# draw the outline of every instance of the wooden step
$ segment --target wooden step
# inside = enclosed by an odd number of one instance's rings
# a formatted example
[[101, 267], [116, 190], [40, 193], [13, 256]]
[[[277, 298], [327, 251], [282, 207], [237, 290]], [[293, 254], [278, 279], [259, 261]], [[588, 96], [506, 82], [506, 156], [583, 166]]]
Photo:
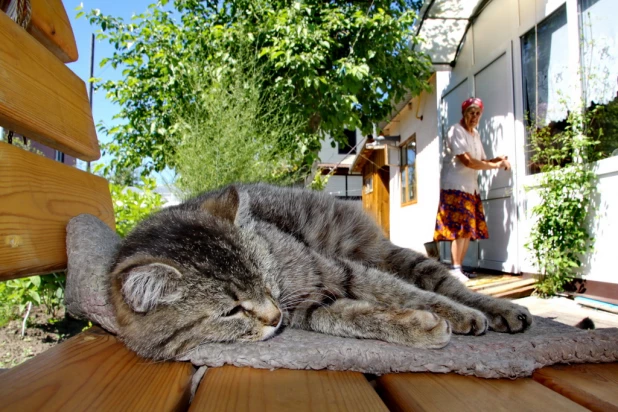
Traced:
[[526, 297], [531, 296], [535, 289], [535, 284], [531, 285], [525, 286], [519, 288], [506, 291], [490, 295], [497, 298], [513, 299], [517, 299]]
[[[471, 283], [473, 284], [467, 287], [475, 291], [480, 291], [488, 288], [505, 285], [511, 283], [522, 280], [522, 278], [518, 276], [511, 276], [504, 278], [500, 278], [496, 280], [492, 280], [488, 282], [480, 284], [476, 284], [472, 282], [476, 281], [478, 279], [473, 279]], [[486, 278], [479, 280], [485, 280]]]
[[290, 370], [280, 369], [273, 371], [249, 368], [239, 368], [231, 366], [209, 369], [202, 380], [189, 411], [215, 411], [219, 412], [232, 411], [275, 411], [279, 412], [330, 411], [359, 411], [376, 412], [388, 410], [362, 373], [355, 372]]
[[525, 279], [519, 280], [505, 284], [500, 285], [480, 290], [479, 293], [492, 296], [503, 294], [510, 291], [522, 288], [533, 286], [536, 282], [536, 280], [531, 278], [532, 279]]
[[152, 362], [139, 357], [128, 349], [113, 336], [99, 328], [94, 327], [5, 372], [0, 375], [0, 411], [105, 411], [128, 410], [161, 411], [186, 410], [189, 404], [190, 382], [194, 369], [189, 362]]
[[377, 380], [377, 391], [391, 411], [454, 411], [458, 412], [497, 411], [558, 411], [562, 412], [573, 411], [583, 411], [587, 410], [574, 402], [558, 394], [529, 378], [524, 378], [515, 380], [501, 379], [484, 379], [453, 374], [409, 373], [384, 375]]
[[543, 368], [533, 373], [533, 379], [538, 382], [593, 411], [605, 412], [618, 411], [618, 363], [605, 364], [558, 365]]

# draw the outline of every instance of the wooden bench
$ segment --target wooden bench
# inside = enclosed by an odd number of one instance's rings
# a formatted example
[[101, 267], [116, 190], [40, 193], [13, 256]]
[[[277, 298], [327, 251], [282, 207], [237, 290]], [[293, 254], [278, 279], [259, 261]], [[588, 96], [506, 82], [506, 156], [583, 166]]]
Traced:
[[[355, 372], [279, 370], [272, 371], [228, 366], [210, 369], [198, 387], [194, 400], [189, 404], [190, 383], [195, 370], [191, 364], [180, 362], [151, 362], [140, 358], [123, 346], [116, 338], [96, 326], [0, 375], [0, 410], [20, 411], [37, 410], [108, 410], [285, 411], [488, 410], [586, 410], [618, 410], [618, 364], [543, 368], [529, 379], [509, 380], [486, 380], [449, 374], [396, 374], [374, 377]], [[33, 1], [32, 23], [40, 27], [25, 32], [0, 11], [0, 125], [84, 160], [96, 160], [99, 156], [99, 149], [84, 83], [64, 65], [77, 48], [61, 0]], [[0, 142], [0, 280], [66, 269], [65, 228], [70, 218], [81, 213], [95, 214], [113, 228], [114, 222], [111, 199], [107, 183], [104, 179]]]

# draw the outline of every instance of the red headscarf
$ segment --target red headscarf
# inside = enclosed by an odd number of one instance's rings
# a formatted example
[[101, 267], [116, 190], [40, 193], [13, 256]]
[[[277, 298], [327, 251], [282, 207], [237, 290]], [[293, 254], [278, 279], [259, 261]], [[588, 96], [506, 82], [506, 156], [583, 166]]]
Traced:
[[475, 105], [479, 107], [482, 112], [484, 108], [482, 100], [479, 98], [469, 98], [462, 103], [462, 115], [466, 110], [466, 109], [472, 105]]

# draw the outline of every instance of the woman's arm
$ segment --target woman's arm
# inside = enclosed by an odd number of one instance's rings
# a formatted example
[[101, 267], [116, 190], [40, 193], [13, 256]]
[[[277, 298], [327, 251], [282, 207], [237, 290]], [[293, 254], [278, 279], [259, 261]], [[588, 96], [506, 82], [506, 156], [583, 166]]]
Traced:
[[511, 167], [511, 166], [506, 157], [501, 158], [497, 158], [489, 160], [479, 160], [472, 158], [467, 152], [460, 155], [455, 156], [467, 167], [476, 170], [486, 170], [503, 168], [508, 171]]
[[495, 158], [489, 160], [489, 162], [496, 162], [506, 159], [508, 159], [508, 157], [503, 155], [504, 156], [499, 156]]

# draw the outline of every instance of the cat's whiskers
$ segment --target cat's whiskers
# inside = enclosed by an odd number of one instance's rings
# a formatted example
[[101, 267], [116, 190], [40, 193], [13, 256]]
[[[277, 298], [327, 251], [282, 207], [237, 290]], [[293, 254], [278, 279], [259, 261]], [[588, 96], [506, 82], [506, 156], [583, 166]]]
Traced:
[[295, 289], [286, 296], [283, 298], [291, 297], [289, 296], [297, 295], [303, 293], [309, 292], [315, 290], [316, 288], [312, 286], [308, 286], [308, 287], [299, 288]]
[[[291, 307], [288, 305], [296, 305], [300, 303], [308, 301], [315, 302], [317, 301], [306, 298], [303, 298], [304, 294], [302, 296], [294, 300], [289, 301], [284, 304], [280, 305], [283, 307]], [[310, 296], [321, 296], [333, 302], [337, 299], [337, 296], [329, 295], [322, 293], [318, 292], [314, 292], [307, 295]], [[320, 302], [325, 304], [329, 302], [328, 301], [324, 302]]]
[[332, 293], [342, 296], [346, 295], [340, 290], [336, 288], [330, 288], [333, 289], [337, 289], [333, 291], [324, 285], [322, 290], [317, 287], [308, 287], [297, 289], [281, 299], [281, 302], [285, 302], [287, 300], [297, 296], [301, 296], [310, 293], [321, 293], [321, 291], [331, 292]]
[[284, 304], [296, 298], [297, 298], [310, 295], [315, 292], [315, 288], [307, 288], [303, 289], [297, 290], [296, 291], [287, 296], [280, 300], [280, 304]]

